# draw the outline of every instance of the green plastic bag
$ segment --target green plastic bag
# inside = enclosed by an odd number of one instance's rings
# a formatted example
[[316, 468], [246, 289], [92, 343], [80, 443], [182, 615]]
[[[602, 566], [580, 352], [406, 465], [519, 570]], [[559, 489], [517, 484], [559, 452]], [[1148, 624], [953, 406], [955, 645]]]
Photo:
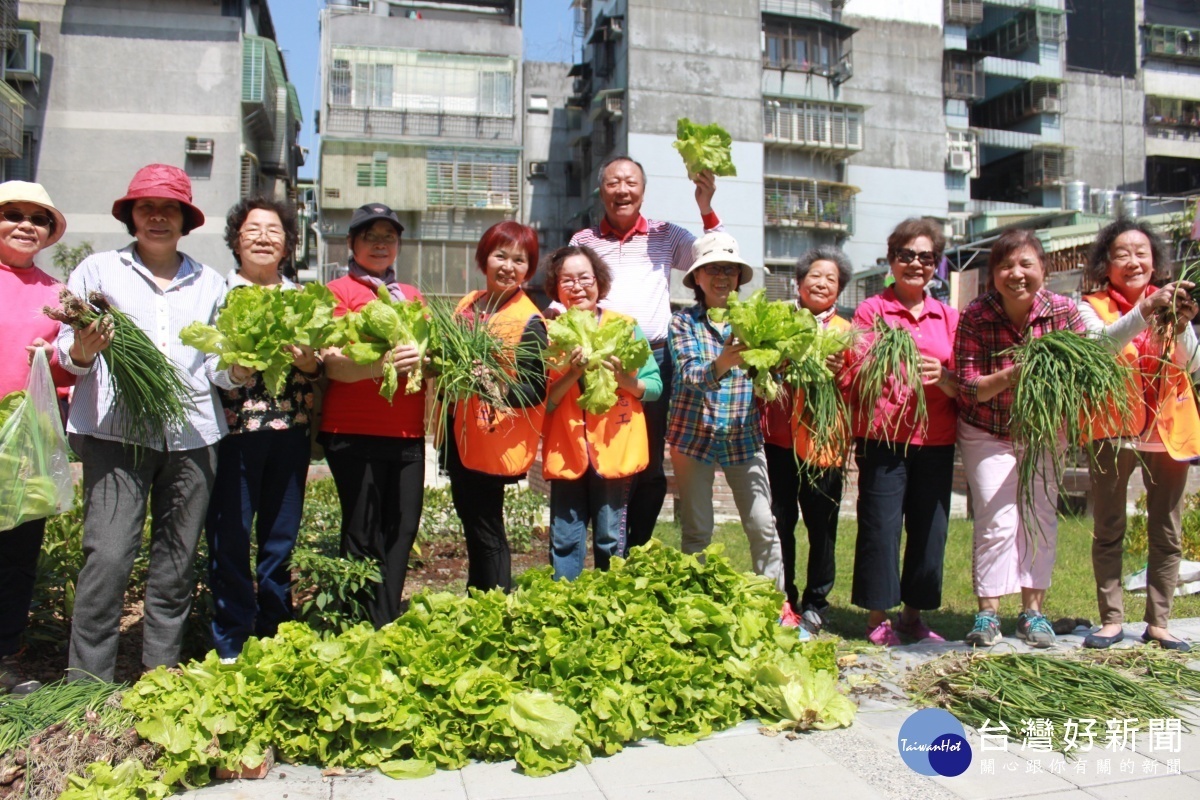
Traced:
[[25, 522], [61, 513], [70, 508], [73, 500], [73, 483], [69, 469], [67, 443], [58, 407], [56, 394], [44, 349], [38, 348], [35, 352], [24, 397], [5, 404], [11, 411], [0, 427], [0, 531], [9, 530]]

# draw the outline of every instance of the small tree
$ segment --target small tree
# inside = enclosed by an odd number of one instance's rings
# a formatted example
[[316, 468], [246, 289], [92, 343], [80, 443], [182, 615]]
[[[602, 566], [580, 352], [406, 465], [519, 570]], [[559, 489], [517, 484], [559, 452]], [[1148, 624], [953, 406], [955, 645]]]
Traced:
[[74, 247], [69, 247], [64, 244], [57, 244], [54, 248], [52, 256], [53, 265], [63, 280], [67, 279], [74, 268], [83, 260], [94, 253], [94, 248], [89, 241], [84, 240]]

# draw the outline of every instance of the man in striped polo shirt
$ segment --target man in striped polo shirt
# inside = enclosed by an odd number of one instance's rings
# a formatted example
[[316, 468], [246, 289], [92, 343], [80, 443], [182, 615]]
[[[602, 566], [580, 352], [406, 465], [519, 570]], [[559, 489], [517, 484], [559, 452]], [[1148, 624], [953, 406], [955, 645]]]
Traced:
[[[650, 447], [650, 462], [646, 470], [635, 477], [628, 509], [628, 547], [645, 544], [651, 537], [668, 488], [663, 468], [667, 413], [674, 371], [666, 344], [670, 318], [670, 269], [685, 272], [691, 265], [691, 249], [695, 236], [684, 228], [668, 222], [647, 220], [641, 213], [646, 177], [642, 165], [625, 155], [608, 158], [598, 170], [599, 193], [606, 212], [599, 225], [575, 233], [569, 244], [586, 245], [597, 252], [614, 274], [611, 289], [600, 305], [635, 318], [648, 338], [663, 378], [663, 394], [658, 400], [644, 404]], [[707, 170], [695, 176], [695, 196], [705, 231], [721, 229], [721, 222], [710, 205], [715, 192], [715, 177]]]

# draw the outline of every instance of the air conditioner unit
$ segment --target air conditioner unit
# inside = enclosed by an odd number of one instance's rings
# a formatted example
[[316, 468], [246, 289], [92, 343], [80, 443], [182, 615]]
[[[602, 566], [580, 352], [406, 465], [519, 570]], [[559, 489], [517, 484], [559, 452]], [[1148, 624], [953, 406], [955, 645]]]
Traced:
[[490, 208], [511, 208], [511, 199], [508, 192], [487, 192], [486, 206]]
[[964, 173], [972, 171], [972, 164], [971, 153], [966, 150], [950, 150], [948, 154], [947, 169], [953, 172], [962, 172]]
[[1061, 102], [1059, 98], [1055, 97], [1044, 97], [1039, 101], [1042, 113], [1060, 113], [1061, 109]]
[[528, 164], [528, 173], [530, 177], [546, 177], [548, 174], [548, 162], [544, 161], [530, 161]]
[[192, 137], [186, 137], [185, 150], [185, 154], [191, 156], [208, 157], [212, 157], [214, 153], [214, 140], [210, 138]]
[[36, 81], [40, 79], [40, 52], [38, 39], [33, 30], [25, 29], [18, 29], [17, 34], [17, 43], [15, 47], [8, 50], [5, 57], [4, 78], [11, 80]]

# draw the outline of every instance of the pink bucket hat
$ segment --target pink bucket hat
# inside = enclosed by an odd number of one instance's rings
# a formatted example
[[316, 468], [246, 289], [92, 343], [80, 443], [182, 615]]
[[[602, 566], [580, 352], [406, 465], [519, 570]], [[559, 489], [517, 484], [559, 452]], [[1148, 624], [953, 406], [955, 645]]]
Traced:
[[185, 172], [180, 168], [163, 164], [151, 164], [138, 170], [130, 183], [125, 196], [115, 201], [112, 207], [112, 216], [123, 222], [128, 216], [128, 208], [136, 199], [143, 198], [172, 199], [179, 202], [184, 213], [185, 233], [204, 225], [205, 217], [201, 210], [192, 204], [192, 189], [190, 180]]

